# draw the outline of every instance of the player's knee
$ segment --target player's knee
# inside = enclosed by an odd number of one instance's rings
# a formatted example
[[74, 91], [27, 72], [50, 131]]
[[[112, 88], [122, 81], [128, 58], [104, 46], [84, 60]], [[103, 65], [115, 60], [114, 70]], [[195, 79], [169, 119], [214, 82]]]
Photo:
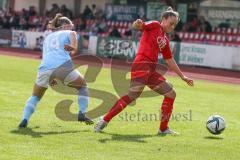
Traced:
[[175, 90], [173, 88], [172, 93], [173, 91], [172, 95], [174, 99], [175, 99], [177, 95]]
[[129, 92], [128, 94], [129, 98], [133, 101], [137, 99], [141, 94], [142, 93], [137, 93]]
[[80, 87], [79, 91], [79, 95], [86, 96], [88, 96], [89, 95], [89, 91], [87, 86], [83, 86], [81, 87]]
[[176, 92], [173, 88], [172, 90], [164, 96], [174, 99], [176, 98]]
[[133, 101], [135, 101], [138, 97], [136, 95], [128, 94], [129, 98]]
[[81, 86], [82, 84], [82, 86], [87, 87], [87, 84], [85, 79], [83, 77], [82, 82]]

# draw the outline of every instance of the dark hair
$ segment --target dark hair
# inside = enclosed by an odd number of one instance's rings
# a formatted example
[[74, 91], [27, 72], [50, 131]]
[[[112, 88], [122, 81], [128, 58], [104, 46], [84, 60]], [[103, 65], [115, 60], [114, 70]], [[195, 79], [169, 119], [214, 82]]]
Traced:
[[168, 7], [167, 10], [162, 13], [161, 19], [166, 18], [167, 19], [169, 17], [173, 17], [171, 16], [177, 17], [178, 21], [180, 21], [179, 14], [177, 11], [173, 11], [172, 7]]
[[51, 24], [51, 28], [53, 29], [57, 29], [66, 24], [72, 24], [72, 22], [69, 18], [65, 17], [63, 17], [61, 13], [57, 13], [55, 17], [50, 21], [49, 20], [49, 24]]

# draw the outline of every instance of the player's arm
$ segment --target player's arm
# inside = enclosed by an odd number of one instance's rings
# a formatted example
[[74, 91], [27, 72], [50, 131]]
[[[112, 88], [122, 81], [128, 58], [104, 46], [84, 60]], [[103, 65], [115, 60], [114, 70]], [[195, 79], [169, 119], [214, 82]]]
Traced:
[[160, 27], [160, 23], [158, 21], [154, 21], [144, 22], [140, 19], [136, 19], [138, 20], [134, 21], [132, 26], [134, 29], [141, 30], [146, 30], [150, 31], [150, 30]]
[[72, 31], [70, 34], [70, 44], [65, 44], [64, 47], [65, 50], [70, 52], [70, 56], [71, 54], [72, 56], [76, 54], [77, 52], [78, 47], [77, 34], [75, 31]]
[[184, 81], [190, 86], [193, 86], [194, 85], [193, 80], [184, 75], [178, 66], [174, 59], [172, 55], [172, 53], [170, 49], [169, 40], [166, 38], [164, 38], [164, 40], [158, 42], [159, 48], [162, 53], [163, 57], [164, 58], [169, 69], [173, 71]]
[[143, 30], [148, 30], [148, 31], [153, 29], [158, 28], [160, 27], [160, 23], [157, 21], [147, 21], [149, 22], [144, 22], [143, 25]]
[[178, 66], [175, 61], [174, 58], [169, 58], [171, 59], [167, 59], [165, 60], [169, 68], [170, 69], [175, 72], [178, 76], [190, 86], [193, 86], [194, 85], [193, 80], [189, 78], [183, 74]]

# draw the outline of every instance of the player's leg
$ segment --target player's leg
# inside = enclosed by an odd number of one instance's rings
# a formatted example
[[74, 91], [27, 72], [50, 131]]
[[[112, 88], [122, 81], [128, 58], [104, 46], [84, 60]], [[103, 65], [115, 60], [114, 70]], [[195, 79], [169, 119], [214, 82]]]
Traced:
[[174, 101], [176, 97], [176, 93], [174, 89], [172, 89], [172, 90], [168, 92], [165, 95], [164, 93], [164, 97], [161, 108], [161, 120], [159, 130], [159, 132], [157, 133], [162, 134], [168, 134], [179, 135], [179, 133], [169, 129], [169, 128], [168, 124], [172, 114], [173, 107]]
[[93, 121], [89, 118], [86, 115], [88, 105], [89, 101], [89, 93], [87, 85], [85, 80], [83, 76], [76, 70], [75, 70], [72, 72], [65, 78], [64, 83], [68, 85], [70, 87], [72, 87], [78, 90], [78, 104], [79, 110], [78, 117], [78, 121], [83, 122], [85, 122], [87, 124], [93, 124]]
[[146, 85], [135, 81], [133, 81], [130, 83], [130, 87], [128, 93], [120, 98], [114, 105], [108, 113], [108, 114], [105, 115], [104, 118], [105, 121], [108, 122], [115, 116], [119, 113], [129, 104], [133, 101], [137, 99], [141, 94], [145, 86]]
[[137, 99], [141, 94], [144, 88], [148, 78], [150, 69], [149, 63], [135, 62], [132, 64], [131, 73], [131, 81], [128, 93], [120, 98], [113, 106], [110, 110], [103, 118], [103, 119], [98, 122], [94, 129], [96, 131], [94, 132], [99, 132], [108, 124], [110, 120], [118, 114], [129, 104], [133, 101]]
[[94, 128], [95, 132], [99, 132], [105, 128], [112, 118], [119, 114], [122, 110], [126, 108], [126, 106], [132, 102], [133, 101], [137, 99], [141, 94], [145, 86], [145, 84], [137, 82], [138, 81], [132, 81], [130, 84], [130, 86], [128, 94], [125, 95], [120, 98], [114, 105], [110, 110], [103, 118], [103, 119], [98, 122]]
[[165, 96], [164, 97], [161, 108], [161, 120], [159, 129], [159, 133], [168, 134], [179, 134], [175, 132], [170, 130], [168, 126], [168, 123], [170, 119], [172, 112], [173, 108], [173, 104], [176, 97], [176, 93], [175, 91], [169, 83], [164, 80], [166, 79], [156, 72], [150, 76], [148, 86], [153, 90], [161, 95]]
[[31, 116], [36, 109], [38, 103], [43, 96], [48, 87], [49, 83], [49, 79], [51, 74], [52, 74], [53, 70], [46, 70], [48, 71], [38, 72], [37, 77], [35, 84], [33, 88], [33, 92], [31, 98], [30, 96], [26, 103], [24, 108], [22, 121], [19, 125], [19, 127], [26, 127]]
[[33, 92], [31, 96], [28, 99], [25, 105], [23, 113], [23, 117], [21, 123], [19, 125], [20, 129], [21, 128], [27, 127], [27, 125], [31, 116], [34, 112], [36, 109], [38, 103], [43, 96], [45, 92], [47, 89], [47, 88], [39, 86], [36, 83], [33, 88]]
[[[172, 114], [173, 107], [174, 101], [176, 97], [176, 93], [174, 89], [172, 87], [172, 90], [166, 93], [165, 91], [163, 92], [164, 89], [160, 88], [158, 88], [155, 90], [157, 93], [161, 93], [164, 97], [161, 108], [161, 120], [159, 128], [159, 134], [171, 134], [176, 135], [180, 134], [172, 130], [170, 130], [168, 125]], [[166, 86], [169, 85], [169, 88], [172, 86], [167, 83], [168, 82], [163, 82]]]

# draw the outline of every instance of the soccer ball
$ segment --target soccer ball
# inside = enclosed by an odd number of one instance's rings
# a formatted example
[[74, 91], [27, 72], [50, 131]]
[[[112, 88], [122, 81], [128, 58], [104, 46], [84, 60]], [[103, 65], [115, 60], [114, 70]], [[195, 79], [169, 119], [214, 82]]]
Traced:
[[224, 118], [218, 115], [213, 115], [209, 117], [206, 124], [206, 128], [207, 128], [209, 132], [216, 135], [222, 133], [224, 130], [226, 125], [225, 122]]

